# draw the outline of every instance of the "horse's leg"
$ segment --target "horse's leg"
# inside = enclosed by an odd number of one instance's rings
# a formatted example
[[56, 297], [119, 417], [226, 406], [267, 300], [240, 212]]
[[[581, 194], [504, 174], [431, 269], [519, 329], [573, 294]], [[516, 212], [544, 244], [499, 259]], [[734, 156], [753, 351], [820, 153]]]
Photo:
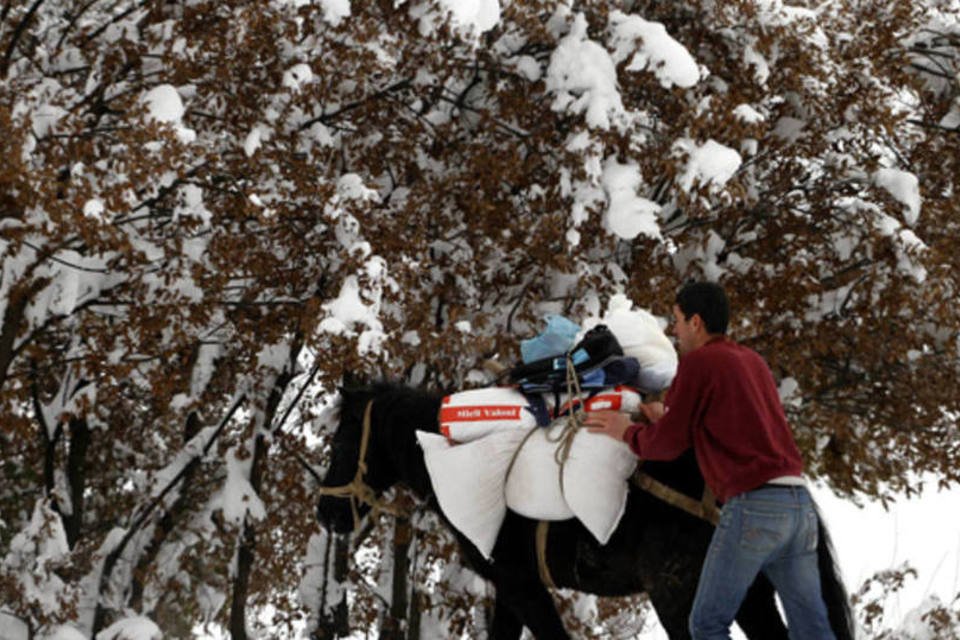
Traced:
[[490, 632], [490, 638], [493, 640], [518, 640], [521, 636], [523, 625], [519, 618], [498, 594], [495, 598], [493, 616]]
[[671, 640], [689, 640], [691, 636], [689, 630], [689, 615], [692, 608], [696, 587], [696, 578], [689, 584], [670, 584], [666, 581], [659, 581], [648, 589], [648, 595], [661, 625]]
[[538, 640], [565, 640], [569, 638], [552, 598], [546, 588], [537, 578], [525, 579], [511, 576], [508, 578], [495, 581], [496, 595], [494, 624], [496, 628], [497, 610], [504, 606], [509, 609], [522, 625], [527, 627]]
[[787, 629], [776, 606], [773, 586], [762, 572], [757, 577], [753, 584], [748, 591], [736, 617], [736, 621], [749, 639], [768, 639], [775, 640], [788, 638]]

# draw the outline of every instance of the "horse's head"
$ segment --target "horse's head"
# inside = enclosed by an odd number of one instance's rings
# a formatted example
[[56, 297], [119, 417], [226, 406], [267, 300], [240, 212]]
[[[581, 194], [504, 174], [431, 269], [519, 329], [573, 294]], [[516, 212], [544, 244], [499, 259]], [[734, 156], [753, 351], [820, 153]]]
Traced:
[[390, 443], [384, 436], [382, 423], [384, 412], [377, 404], [375, 391], [371, 389], [358, 390], [342, 390], [339, 422], [332, 444], [331, 462], [320, 490], [322, 494], [317, 506], [317, 518], [329, 530], [339, 533], [352, 532], [356, 525], [378, 501], [381, 494], [398, 480], [389, 450]]

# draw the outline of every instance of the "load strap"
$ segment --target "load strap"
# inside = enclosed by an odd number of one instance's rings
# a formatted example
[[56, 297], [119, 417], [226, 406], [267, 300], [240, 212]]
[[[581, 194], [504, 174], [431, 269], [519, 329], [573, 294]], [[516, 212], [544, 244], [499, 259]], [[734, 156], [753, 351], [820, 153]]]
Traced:
[[632, 477], [634, 484], [654, 496], [694, 516], [707, 521], [716, 526], [720, 517], [720, 511], [716, 504], [715, 498], [709, 487], [705, 485], [703, 495], [700, 501], [690, 497], [660, 482], [642, 471], [637, 470]]
[[547, 539], [549, 527], [549, 521], [544, 520], [540, 520], [537, 525], [535, 538], [536, 544], [536, 551], [538, 571], [541, 582], [547, 587], [554, 590], [556, 587], [549, 570], [547, 563], [546, 553]]

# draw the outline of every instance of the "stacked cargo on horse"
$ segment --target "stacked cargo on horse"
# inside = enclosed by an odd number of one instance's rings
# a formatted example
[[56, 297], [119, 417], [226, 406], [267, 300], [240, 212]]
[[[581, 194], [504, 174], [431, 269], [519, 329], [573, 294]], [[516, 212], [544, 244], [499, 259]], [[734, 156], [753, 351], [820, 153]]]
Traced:
[[443, 398], [439, 418], [441, 435], [419, 431], [417, 435], [440, 507], [454, 525], [486, 556], [490, 553], [508, 508], [531, 519], [554, 521], [577, 517], [602, 545], [607, 541], [621, 518], [626, 504], [629, 479], [638, 462], [625, 444], [580, 429], [582, 412], [605, 410], [636, 411], [644, 393], [656, 393], [669, 386], [677, 366], [677, 355], [656, 319], [645, 311], [630, 309], [628, 302], [612, 308], [601, 322], [586, 329], [560, 316], [549, 317], [545, 332], [520, 344], [523, 362], [505, 372], [502, 385], [459, 392]]

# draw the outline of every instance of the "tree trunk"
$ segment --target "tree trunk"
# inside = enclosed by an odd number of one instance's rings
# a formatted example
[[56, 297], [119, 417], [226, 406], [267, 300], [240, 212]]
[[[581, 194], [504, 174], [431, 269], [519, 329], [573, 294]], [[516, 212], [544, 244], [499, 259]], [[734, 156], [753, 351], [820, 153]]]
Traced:
[[[326, 601], [320, 603], [318, 625], [312, 636], [312, 640], [333, 640], [346, 637], [350, 634], [349, 623], [349, 613], [347, 604], [346, 591], [342, 590], [340, 599], [332, 609], [327, 607]], [[349, 536], [331, 535], [334, 547], [334, 557], [333, 582], [337, 584], [342, 584], [347, 581], [348, 574], [350, 551]], [[325, 576], [325, 583], [321, 592], [325, 599], [329, 583]], [[325, 560], [329, 561], [329, 553]]]
[[[190, 503], [190, 498], [188, 492], [192, 479], [200, 465], [200, 459], [195, 459], [188, 463], [184, 470], [183, 487], [179, 495], [171, 507], [165, 511], [160, 521], [155, 528], [150, 542], [144, 550], [133, 573], [131, 592], [128, 602], [131, 609], [135, 611], [142, 611], [142, 597], [145, 584], [144, 577], [149, 569], [170, 533], [174, 530], [180, 515], [186, 511]], [[183, 440], [184, 444], [188, 443], [200, 429], [200, 420], [198, 414], [194, 411], [189, 414], [185, 423]]]
[[410, 570], [409, 553], [413, 535], [413, 528], [409, 519], [405, 517], [397, 517], [395, 521], [393, 545], [393, 552], [392, 595], [390, 608], [384, 621], [381, 637], [386, 640], [404, 640], [406, 636], [408, 603], [409, 568]]
[[90, 441], [90, 432], [86, 419], [74, 417], [70, 419], [69, 426], [70, 436], [67, 466], [67, 473], [71, 502], [71, 514], [63, 519], [68, 545], [72, 550], [80, 536], [84, 507], [84, 493], [86, 485], [86, 454]]
[[26, 308], [36, 294], [50, 283], [51, 278], [41, 278], [27, 285], [15, 286], [8, 295], [7, 304], [0, 329], [0, 390], [4, 386], [9, 369], [15, 354], [14, 343], [22, 327]]
[[411, 591], [411, 595], [410, 600], [411, 602], [407, 627], [406, 640], [420, 640], [421, 634], [421, 619], [422, 611], [425, 605], [425, 597], [415, 586]]
[[[237, 560], [237, 573], [234, 583], [229, 621], [229, 629], [233, 640], [247, 640], [245, 620], [246, 614], [246, 601], [248, 596], [250, 576], [252, 572], [256, 546], [256, 529], [248, 517], [243, 521]], [[271, 430], [281, 401], [288, 385], [292, 381], [298, 356], [302, 346], [302, 336], [297, 335], [291, 344], [289, 363], [288, 369], [278, 376], [266, 402], [262, 425], [265, 430]], [[260, 497], [269, 445], [269, 440], [260, 432], [255, 437], [253, 457], [250, 473], [250, 484], [255, 494]]]

